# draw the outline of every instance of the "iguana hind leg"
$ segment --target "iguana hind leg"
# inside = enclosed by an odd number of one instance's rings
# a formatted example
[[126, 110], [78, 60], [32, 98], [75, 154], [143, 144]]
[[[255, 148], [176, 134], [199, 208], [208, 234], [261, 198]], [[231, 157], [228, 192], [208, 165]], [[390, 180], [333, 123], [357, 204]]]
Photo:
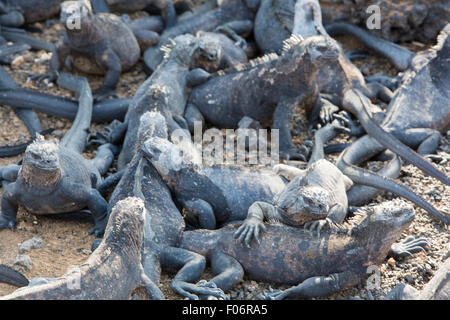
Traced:
[[197, 280], [205, 269], [206, 263], [206, 259], [202, 256], [198, 254], [181, 248], [170, 247], [163, 250], [161, 254], [161, 264], [163, 268], [180, 269], [177, 273], [172, 282], [172, 289], [179, 294], [192, 300], [197, 300], [199, 299], [198, 295], [203, 295], [207, 296], [211, 295], [220, 298], [224, 298], [224, 294], [222, 290], [207, 282], [202, 281], [197, 284], [192, 283]]
[[347, 288], [357, 285], [361, 279], [361, 275], [350, 271], [345, 271], [340, 273], [335, 273], [328, 276], [322, 276], [312, 277], [307, 279], [298, 285], [282, 291], [280, 290], [273, 290], [270, 292], [262, 294], [262, 298], [268, 300], [282, 300], [287, 298], [300, 299], [304, 299], [323, 296], [334, 293]]

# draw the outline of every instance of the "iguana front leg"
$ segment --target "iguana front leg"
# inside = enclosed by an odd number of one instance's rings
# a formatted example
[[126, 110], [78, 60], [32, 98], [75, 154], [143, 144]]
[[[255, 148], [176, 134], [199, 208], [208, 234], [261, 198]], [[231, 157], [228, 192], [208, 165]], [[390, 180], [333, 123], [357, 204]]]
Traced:
[[320, 237], [320, 231], [325, 228], [335, 229], [339, 229], [339, 224], [341, 224], [345, 218], [347, 214], [347, 207], [337, 202], [329, 211], [327, 217], [324, 219], [322, 219], [305, 223], [304, 229], [310, 231], [308, 232], [313, 232], [317, 229], [317, 236]]
[[91, 229], [89, 233], [98, 236], [104, 233], [108, 221], [107, 202], [101, 195], [97, 189], [89, 188], [84, 185], [72, 183], [63, 183], [60, 191], [62, 195], [77, 203], [84, 204], [87, 206], [93, 216], [95, 222], [95, 226]]
[[307, 279], [298, 285], [282, 291], [280, 290], [273, 290], [270, 292], [264, 292], [261, 296], [262, 299], [269, 300], [282, 300], [287, 298], [294, 299], [305, 299], [322, 296], [334, 293], [347, 288], [357, 285], [362, 279], [361, 275], [351, 271], [346, 271], [339, 273], [335, 273], [328, 276], [322, 276], [312, 277]]
[[253, 28], [253, 22], [250, 20], [243, 20], [241, 21], [233, 21], [222, 25], [217, 27], [214, 31], [222, 33], [234, 41], [236, 46], [246, 50], [247, 46], [247, 41], [240, 35], [247, 34], [251, 32]]
[[253, 237], [259, 244], [259, 236], [260, 232], [263, 232], [267, 229], [264, 225], [264, 220], [275, 219], [279, 219], [277, 208], [270, 204], [265, 202], [257, 201], [252, 204], [248, 210], [248, 215], [244, 222], [233, 235], [235, 239], [250, 248], [250, 243]]
[[274, 119], [272, 129], [279, 129], [279, 142], [280, 156], [287, 159], [295, 159], [299, 160], [306, 161], [305, 156], [299, 153], [293, 143], [291, 134], [289, 124], [292, 118], [295, 106], [295, 102], [290, 99], [284, 99], [279, 102], [277, 107], [274, 113]]
[[119, 57], [114, 52], [112, 49], [101, 50], [101, 48], [96, 55], [95, 59], [98, 65], [102, 67], [106, 72], [105, 78], [103, 83], [100, 88], [93, 91], [93, 95], [96, 101], [100, 101], [110, 96], [114, 95], [117, 85], [119, 81], [122, 69]]
[[176, 13], [173, 1], [171, 0], [154, 0], [153, 5], [159, 9], [161, 10], [161, 14], [165, 23], [165, 27], [166, 29], [171, 27], [175, 25], [177, 20]]
[[60, 45], [59, 44], [53, 52], [50, 62], [49, 70], [43, 75], [32, 76], [31, 79], [36, 80], [36, 84], [39, 85], [43, 80], [48, 79], [49, 82], [54, 82], [58, 78], [59, 74], [63, 67], [67, 58], [70, 54], [70, 47], [66, 43], [64, 40]]
[[16, 222], [16, 218], [18, 210], [18, 202], [15, 196], [15, 188], [16, 184], [12, 182], [12, 184], [5, 186], [2, 194], [1, 203], [0, 225], [0, 229], [8, 228], [13, 230]]
[[5, 167], [0, 167], [0, 182], [3, 180], [10, 182], [15, 182], [18, 176], [19, 171], [21, 167], [20, 166], [15, 164], [12, 164]]

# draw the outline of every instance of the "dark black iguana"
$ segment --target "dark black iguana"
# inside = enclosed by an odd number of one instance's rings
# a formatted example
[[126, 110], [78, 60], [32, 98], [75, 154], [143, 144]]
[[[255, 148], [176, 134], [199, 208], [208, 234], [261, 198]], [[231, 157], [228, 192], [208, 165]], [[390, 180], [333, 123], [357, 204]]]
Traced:
[[143, 10], [150, 6], [157, 7], [160, 11], [165, 23], [165, 28], [169, 28], [176, 24], [176, 13], [174, 5], [173, 0], [137, 0], [132, 1], [124, 0], [91, 0], [91, 3], [96, 13], [109, 13], [110, 9], [112, 12], [131, 13]]
[[408, 227], [414, 218], [414, 208], [401, 201], [390, 201], [375, 206], [362, 208], [364, 213], [355, 218], [353, 227], [343, 227], [339, 230], [325, 230], [319, 237], [301, 229], [282, 225], [267, 225], [265, 233], [261, 236], [259, 244], [249, 248], [233, 239], [238, 226], [228, 226], [218, 230], [197, 230], [184, 232], [180, 248], [196, 252], [208, 258], [215, 276], [209, 281], [226, 292], [240, 281], [244, 274], [253, 280], [296, 285], [284, 291], [273, 291], [264, 295], [265, 299], [277, 299], [294, 298], [303, 299], [327, 295], [357, 285], [366, 275], [368, 267], [381, 264], [388, 254], [390, 248]]
[[192, 150], [174, 144], [167, 140], [159, 138], [153, 138], [146, 141], [143, 147], [144, 152], [153, 165], [172, 192], [177, 200], [190, 217], [197, 216], [199, 227], [209, 229], [213, 229], [231, 221], [244, 219], [251, 204], [256, 201], [270, 201], [275, 195], [283, 190], [285, 186], [285, 180], [280, 177], [270, 170], [264, 169], [259, 170], [237, 165], [204, 165], [200, 155], [193, 145], [189, 146]]
[[219, 57], [220, 47], [219, 43], [210, 43], [210, 45], [202, 46], [202, 42], [193, 35], [187, 34], [179, 36], [174, 39], [172, 45], [165, 47], [166, 55], [164, 60], [155, 71], [137, 90], [128, 110], [125, 121], [128, 127], [126, 134], [122, 151], [119, 156], [118, 168], [121, 169], [132, 159], [135, 148], [137, 144], [136, 139], [140, 118], [146, 111], [157, 110], [165, 116], [169, 129], [170, 135], [175, 129], [187, 128], [183, 117], [190, 87], [205, 81], [209, 77], [209, 73], [200, 68], [196, 68], [196, 62], [199, 57], [203, 65], [205, 65], [202, 56], [209, 56], [209, 63], [214, 64]]
[[19, 204], [25, 207], [31, 214], [50, 214], [71, 212], [88, 207], [94, 217], [95, 226], [90, 232], [97, 234], [103, 234], [107, 221], [107, 203], [95, 188], [102, 179], [101, 175], [104, 174], [113, 161], [113, 145], [105, 145], [100, 147], [96, 157], [91, 160], [86, 160], [81, 154], [85, 147], [92, 114], [92, 93], [85, 78], [78, 79], [62, 73], [58, 81], [60, 85], [68, 88], [78, 93], [80, 101], [78, 114], [71, 128], [63, 138], [59, 144], [54, 141], [46, 141], [39, 136], [34, 143], [28, 146], [21, 167], [14, 165], [3, 169], [2, 176], [12, 177], [7, 184], [3, 183], [3, 190], [1, 202], [0, 228], [13, 228], [16, 221], [16, 216]]
[[61, 7], [61, 20], [66, 32], [62, 41], [53, 52], [49, 70], [45, 75], [37, 77], [39, 82], [48, 77], [51, 82], [56, 79], [60, 70], [64, 67], [66, 59], [70, 56], [72, 65], [84, 72], [91, 74], [105, 74], [105, 79], [101, 87], [93, 92], [95, 98], [101, 99], [113, 94], [116, 88], [121, 72], [126, 71], [136, 64], [141, 54], [139, 43], [131, 28], [117, 16], [110, 14], [95, 14], [91, 11], [90, 4], [84, 1], [65, 1]]
[[195, 14], [195, 8], [193, 15], [181, 20], [174, 26], [164, 31], [161, 35], [159, 45], [149, 48], [144, 54], [144, 62], [150, 71], [154, 71], [163, 59], [164, 54], [160, 49], [169, 43], [169, 41], [179, 35], [188, 33], [195, 34], [199, 31], [213, 31], [219, 27], [224, 30], [233, 35], [251, 33], [254, 14], [252, 5], [246, 5], [253, 0], [224, 0], [222, 1], [217, 1], [216, 6], [199, 14]]
[[[436, 46], [430, 50], [414, 58], [413, 63], [414, 68], [405, 74], [403, 83], [396, 93], [390, 104], [385, 118], [380, 125], [382, 129], [390, 133], [403, 143], [417, 149], [420, 154], [429, 154], [435, 152], [440, 139], [440, 131], [448, 131], [450, 116], [450, 108], [444, 107], [449, 105], [448, 85], [449, 81], [448, 77], [449, 73], [447, 60], [450, 52], [450, 43], [447, 27], [440, 35]], [[338, 166], [344, 173], [353, 164], [358, 164], [384, 150], [388, 141], [375, 140], [369, 136], [365, 136], [354, 143], [342, 153], [338, 161]], [[366, 105], [370, 103], [356, 93], [348, 96], [349, 103]], [[449, 185], [449, 179], [445, 174], [441, 174], [439, 179]], [[418, 166], [409, 156], [405, 158]]]
[[[264, 126], [270, 125], [274, 129], [280, 129], [280, 155], [287, 157], [302, 157], [293, 145], [289, 127], [289, 122], [294, 110], [299, 104], [303, 105], [307, 112], [315, 109], [319, 103], [319, 93], [316, 81], [316, 76], [319, 69], [337, 59], [339, 51], [338, 45], [333, 39], [320, 36], [312, 37], [302, 41], [300, 37], [293, 36], [286, 41], [281, 55], [270, 54], [251, 61], [245, 65], [219, 72], [205, 83], [193, 89], [188, 102], [188, 108], [196, 110], [210, 123], [221, 128], [237, 128], [238, 123], [245, 115], [260, 122]], [[190, 123], [203, 120], [201, 116], [193, 119], [185, 119]]]
[[[397, 43], [416, 41], [423, 43], [432, 43], [440, 31], [450, 19], [450, 6], [448, 0], [404, 0], [400, 1], [390, 0], [379, 0], [375, 2], [371, 0], [345, 1], [324, 0], [320, 0], [323, 16], [326, 23], [334, 21], [347, 21], [356, 25], [367, 26], [372, 34]], [[379, 26], [376, 22], [380, 22]]]
[[144, 298], [151, 299], [156, 286], [145, 275], [141, 262], [141, 255], [144, 233], [146, 209], [141, 199], [131, 197], [118, 202], [114, 207], [111, 212], [104, 238], [100, 245], [84, 264], [71, 269], [61, 277], [52, 279], [40, 279], [34, 282], [44, 284], [34, 284], [32, 279], [28, 287], [21, 288], [8, 295], [0, 297], [3, 300], [128, 300], [135, 293]]
[[31, 1], [27, 0], [4, 0], [0, 2], [0, 25], [15, 27], [21, 26], [27, 24], [46, 20], [58, 14], [60, 10], [60, 5], [64, 0], [35, 0]]
[[[185, 226], [182, 216], [172, 199], [170, 190], [151, 163], [139, 148], [132, 160], [128, 165], [119, 183], [110, 198], [109, 206], [113, 207], [117, 202], [131, 196], [138, 197], [144, 200], [146, 211], [146, 223], [144, 231], [144, 239], [142, 257], [142, 263], [146, 274], [154, 284], [159, 284], [161, 269], [170, 268], [181, 269], [174, 278], [171, 286], [177, 293], [190, 298], [195, 298], [193, 292], [199, 294], [214, 295], [218, 297], [223, 297], [223, 291], [210, 287], [208, 283], [192, 284], [192, 275], [199, 277], [202, 271], [196, 266], [205, 264], [205, 258], [193, 252], [178, 248], [182, 232]], [[142, 115], [137, 140], [138, 146], [152, 137], [168, 138], [168, 131], [165, 118], [159, 112], [147, 112]], [[152, 293], [153, 299], [164, 299], [163, 293], [156, 288]], [[172, 259], [176, 255], [176, 260]]]
[[[447, 176], [422, 157], [416, 154], [411, 150], [403, 145], [404, 141], [398, 140], [394, 137], [378, 127], [371, 119], [369, 106], [372, 106], [367, 98], [371, 98], [378, 94], [384, 100], [389, 100], [393, 92], [388, 89], [375, 82], [366, 84], [361, 73], [346, 57], [341, 50], [337, 61], [328, 64], [319, 70], [317, 76], [317, 80], [321, 94], [328, 94], [333, 96], [332, 100], [336, 103], [341, 105], [345, 110], [355, 115], [360, 121], [370, 136], [394, 152], [408, 160], [428, 174], [448, 184], [449, 180]], [[319, 2], [316, 0], [301, 0], [296, 3], [294, 8], [290, 9], [295, 11], [293, 33], [308, 36], [312, 33], [326, 34], [322, 25]], [[321, 112], [327, 118], [338, 108], [333, 109], [332, 105], [328, 102], [322, 106]], [[318, 114], [313, 112], [313, 116]], [[437, 116], [442, 114], [438, 112]]]

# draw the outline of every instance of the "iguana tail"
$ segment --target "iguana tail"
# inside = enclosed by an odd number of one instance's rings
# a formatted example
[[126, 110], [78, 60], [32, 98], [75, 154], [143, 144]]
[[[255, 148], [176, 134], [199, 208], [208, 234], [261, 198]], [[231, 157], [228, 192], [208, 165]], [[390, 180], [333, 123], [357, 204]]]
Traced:
[[377, 188], [391, 192], [408, 200], [427, 211], [439, 220], [446, 224], [450, 224], [450, 218], [448, 214], [443, 214], [421, 197], [402, 185], [389, 178], [380, 176], [367, 170], [359, 168], [350, 164], [345, 161], [345, 155], [348, 149], [341, 154], [337, 167], [355, 183]]
[[[54, 116], [73, 120], [76, 116], [78, 108], [77, 103], [73, 100], [33, 90], [29, 89], [17, 88], [15, 89], [0, 89], [0, 104], [9, 106], [15, 109], [20, 108], [28, 108]], [[109, 99], [95, 104], [93, 108], [92, 121], [97, 123], [110, 122], [116, 119], [121, 121], [124, 119], [128, 106], [132, 99], [130, 98], [120, 98], [118, 99]], [[3, 80], [3, 76], [0, 69], [0, 87]]]
[[368, 48], [372, 50], [376, 53], [386, 58], [400, 70], [403, 71], [409, 67], [414, 54], [407, 49], [389, 41], [379, 38], [360, 28], [352, 24], [345, 22], [334, 22], [325, 26], [326, 31], [332, 36], [343, 35], [349, 35], [354, 37], [362, 43]]
[[5, 265], [0, 265], [0, 282], [10, 284], [15, 286], [20, 287], [28, 286], [29, 282], [29, 281], [25, 276], [11, 268]]
[[412, 164], [420, 169], [427, 174], [450, 186], [450, 178], [444, 173], [440, 171], [432, 164], [420, 155], [404, 144], [391, 134], [387, 132], [371, 119], [368, 109], [370, 102], [367, 97], [362, 94], [359, 90], [353, 89], [346, 92], [344, 96], [344, 104], [346, 109], [350, 109], [352, 113], [356, 115], [369, 136], [376, 140], [378, 143], [402, 157]]
[[92, 118], [93, 104], [93, 100], [92, 93], [86, 78], [69, 75], [65, 73], [61, 73], [57, 81], [60, 86], [73, 91], [79, 95], [79, 108], [76, 116], [71, 128], [62, 139], [60, 144], [65, 147], [70, 149], [80, 154], [84, 151]]

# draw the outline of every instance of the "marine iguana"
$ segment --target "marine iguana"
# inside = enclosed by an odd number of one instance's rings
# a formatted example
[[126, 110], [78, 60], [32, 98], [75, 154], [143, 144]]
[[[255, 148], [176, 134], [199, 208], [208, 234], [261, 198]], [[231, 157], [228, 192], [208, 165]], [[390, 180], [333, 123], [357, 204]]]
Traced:
[[90, 256], [86, 262], [76, 268], [71, 269], [64, 276], [54, 279], [41, 279], [44, 284], [38, 285], [31, 284], [27, 287], [21, 288], [8, 295], [0, 297], [3, 300], [14, 300], [19, 299], [38, 300], [128, 300], [135, 293], [144, 298], [154, 298], [153, 293], [156, 287], [145, 274], [141, 262], [141, 255], [146, 219], [146, 210], [142, 199], [130, 197], [116, 203], [111, 212], [104, 238], [98, 248]]
[[413, 207], [401, 201], [390, 201], [375, 206], [362, 208], [363, 213], [356, 218], [352, 227], [343, 227], [339, 230], [327, 230], [317, 237], [304, 230], [283, 225], [266, 225], [266, 231], [261, 237], [259, 245], [253, 248], [249, 248], [235, 241], [233, 236], [238, 227], [230, 226], [217, 230], [206, 230], [184, 231], [180, 248], [196, 252], [208, 258], [215, 277], [208, 281], [215, 284], [225, 292], [241, 281], [244, 274], [253, 280], [296, 285], [284, 291], [272, 291], [264, 295], [265, 299], [308, 298], [326, 295], [358, 284], [366, 275], [368, 266], [381, 264], [386, 257], [392, 244], [398, 239], [414, 219], [414, 211]]
[[[293, 36], [285, 41], [285, 46], [281, 55], [272, 54], [250, 61], [247, 65], [240, 66], [218, 73], [204, 84], [196, 87], [192, 90], [188, 102], [190, 109], [197, 109], [202, 116], [210, 123], [221, 128], [236, 128], [239, 121], [246, 116], [258, 121], [264, 126], [272, 124], [272, 129], [280, 129], [280, 155], [284, 157], [302, 157], [293, 145], [289, 127], [289, 122], [296, 106], [302, 104], [308, 112], [317, 108], [319, 101], [319, 93], [316, 81], [316, 76], [319, 69], [337, 59], [339, 50], [337, 44], [333, 39], [320, 36], [312, 37], [302, 41], [299, 37]], [[188, 123], [201, 120], [201, 119], [187, 119]]]
[[1, 202], [0, 228], [14, 228], [19, 203], [33, 214], [50, 214], [71, 212], [88, 207], [94, 217], [95, 225], [91, 232], [97, 235], [103, 233], [107, 222], [107, 203], [95, 188], [101, 180], [101, 175], [104, 174], [113, 161], [113, 152], [114, 148], [111, 144], [100, 147], [95, 159], [87, 160], [80, 155], [84, 150], [92, 113], [92, 94], [86, 79], [73, 77], [62, 73], [58, 80], [59, 85], [79, 93], [79, 110], [73, 125], [58, 145], [55, 141], [46, 141], [38, 136], [35, 142], [27, 147], [22, 166], [14, 166], [17, 178], [14, 182], [4, 186]]
[[161, 14], [165, 23], [165, 28], [170, 28], [176, 24], [176, 13], [174, 4], [172, 0], [139, 0], [135, 1], [119, 0], [91, 0], [93, 8], [97, 8], [96, 13], [109, 13], [109, 9], [113, 12], [130, 13], [137, 11], [145, 10], [147, 7], [152, 6], [157, 8], [161, 10]]
[[[370, 0], [347, 1], [339, 0], [321, 0], [322, 14], [326, 23], [337, 21], [347, 21], [356, 25], [374, 27], [379, 16], [381, 19], [379, 27], [372, 28], [369, 32], [384, 39], [398, 43], [417, 41], [424, 43], [429, 43], [433, 42], [440, 31], [450, 19], [450, 2], [447, 0], [404, 0], [400, 1], [384, 0], [379, 0], [375, 2]], [[370, 7], [376, 3], [376, 8]], [[374, 12], [380, 15], [374, 17]]]
[[44, 75], [36, 77], [39, 82], [46, 78], [53, 82], [57, 77], [59, 71], [63, 68], [66, 58], [70, 56], [72, 63], [77, 69], [90, 74], [105, 74], [105, 79], [101, 87], [93, 92], [95, 99], [101, 100], [113, 94], [116, 88], [121, 72], [126, 71], [135, 65], [140, 57], [140, 47], [137, 39], [130, 27], [117, 16], [110, 14], [95, 14], [91, 11], [90, 4], [84, 1], [65, 1], [61, 6], [61, 22], [65, 28], [65, 36], [52, 55], [49, 71]]
[[[389, 106], [385, 119], [380, 125], [382, 129], [390, 133], [403, 143], [417, 149], [420, 155], [434, 153], [440, 138], [440, 131], [448, 131], [450, 116], [450, 108], [442, 107], [449, 105], [448, 86], [449, 81], [448, 77], [449, 73], [447, 60], [450, 52], [449, 25], [438, 38], [438, 44], [429, 51], [416, 56], [413, 60], [414, 68], [405, 74], [402, 86], [399, 88]], [[357, 164], [384, 150], [386, 141], [377, 141], [369, 136], [364, 136], [354, 143], [341, 154], [337, 164], [340, 169], [345, 171], [348, 165]], [[441, 174], [440, 180], [449, 185], [449, 179], [445, 174]], [[370, 103], [361, 99], [362, 104]], [[348, 101], [353, 102], [351, 95]], [[417, 166], [416, 162], [411, 163]], [[405, 158], [410, 161], [410, 157]]]
[[[403, 141], [396, 139], [393, 135], [389, 134], [389, 130], [384, 130], [377, 125], [370, 117], [370, 109], [368, 109], [371, 105], [368, 98], [374, 97], [375, 90], [383, 100], [389, 100], [392, 92], [388, 89], [375, 82], [366, 84], [362, 75], [358, 69], [349, 61], [341, 51], [337, 61], [326, 65], [319, 70], [317, 77], [320, 92], [334, 96], [333, 100], [337, 101], [345, 110], [353, 114], [358, 118], [369, 135], [394, 152], [403, 157], [428, 174], [447, 184], [449, 183], [448, 177], [423, 158], [415, 153], [409, 148], [405, 146]], [[317, 0], [300, 0], [295, 5], [295, 12], [297, 16], [293, 29], [293, 33], [305, 32], [308, 37], [316, 28], [319, 33], [324, 33], [322, 25], [320, 12], [320, 7]], [[322, 106], [321, 113], [326, 115], [328, 119], [332, 113], [338, 109], [329, 102]], [[305, 22], [298, 16], [311, 19], [306, 21], [309, 28], [304, 25]], [[313, 115], [318, 115], [314, 111]]]
[[179, 35], [188, 33], [195, 34], [199, 31], [213, 31], [219, 27], [228, 31], [228, 34], [234, 34], [236, 38], [238, 34], [245, 34], [251, 32], [253, 25], [254, 12], [253, 11], [252, 0], [223, 0], [216, 2], [217, 6], [200, 14], [195, 14], [179, 21], [176, 25], [164, 31], [161, 35], [159, 44], [146, 50], [144, 54], [144, 61], [147, 68], [152, 72], [156, 69], [159, 64], [163, 59], [164, 54], [161, 52], [161, 48], [169, 43], [169, 41]]
[[60, 10], [60, 5], [64, 0], [35, 0], [31, 1], [27, 0], [4, 0], [0, 2], [0, 25], [3, 25], [13, 27], [18, 27], [23, 25], [46, 20], [58, 14]]
[[[170, 134], [177, 129], [188, 129], [182, 116], [183, 117], [188, 96], [189, 88], [197, 84], [206, 81], [210, 74], [200, 68], [196, 68], [196, 59], [205, 56], [209, 57], [210, 63], [214, 64], [219, 57], [220, 47], [218, 43], [213, 43], [203, 46], [201, 41], [193, 35], [187, 34], [176, 37], [173, 41], [172, 45], [165, 48], [167, 54], [164, 60], [157, 69], [137, 90], [128, 110], [125, 121], [128, 127], [124, 141], [122, 151], [119, 156], [118, 168], [121, 169], [131, 160], [136, 144], [136, 139], [140, 118], [146, 111], [157, 110], [165, 116], [169, 129]], [[199, 61], [203, 62], [203, 58]]]
[[402, 283], [393, 288], [388, 294], [385, 298], [385, 300], [450, 300], [450, 258], [447, 258], [443, 264], [436, 272], [431, 280], [426, 284], [422, 290], [417, 290], [411, 286], [407, 284]]
[[[194, 299], [193, 291], [197, 294], [213, 295], [217, 297], [223, 297], [223, 292], [203, 282], [196, 285], [192, 284], [192, 274], [196, 277], [200, 276], [202, 270], [198, 266], [204, 266], [206, 262], [201, 255], [178, 248], [182, 232], [185, 226], [182, 216], [172, 199], [171, 192], [153, 166], [140, 149], [138, 149], [132, 160], [126, 168], [122, 178], [110, 198], [109, 204], [111, 208], [119, 201], [130, 196], [138, 197], [144, 200], [146, 209], [146, 221], [144, 232], [142, 259], [144, 270], [153, 283], [157, 284], [160, 278], [161, 268], [173, 267], [180, 270], [172, 281], [172, 288], [181, 295]], [[165, 117], [157, 112], [145, 112], [141, 118], [137, 143], [141, 144], [152, 137], [168, 138], [168, 131]], [[164, 294], [155, 288], [154, 295], [155, 299], [164, 299]], [[176, 259], [172, 258], [176, 252]]]
[[189, 217], [196, 216], [200, 228], [212, 229], [232, 221], [244, 219], [251, 204], [256, 201], [270, 201], [275, 195], [283, 190], [285, 186], [285, 180], [270, 170], [248, 168], [238, 165], [206, 165], [202, 164], [201, 156], [192, 144], [192, 151], [160, 138], [147, 139], [143, 147], [143, 151], [174, 195], [178, 202], [184, 209]]

